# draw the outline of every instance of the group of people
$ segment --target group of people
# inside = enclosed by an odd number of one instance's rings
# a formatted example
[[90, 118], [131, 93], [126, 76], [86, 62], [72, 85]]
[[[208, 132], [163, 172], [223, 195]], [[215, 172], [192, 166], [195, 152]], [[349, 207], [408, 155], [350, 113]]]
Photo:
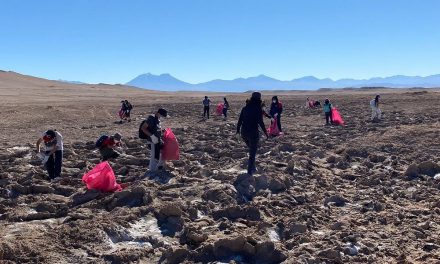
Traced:
[[[268, 113], [260, 92], [254, 92], [241, 110], [237, 124], [236, 132], [238, 137], [242, 139], [249, 149], [249, 157], [247, 171], [248, 175], [253, 175], [257, 170], [255, 165], [256, 155], [259, 144], [261, 130], [268, 139], [269, 137], [263, 118], [265, 117], [270, 118], [272, 122], [276, 121], [279, 131], [282, 131], [281, 122], [281, 115], [283, 111], [283, 107], [277, 96], [273, 96], [270, 108]], [[156, 112], [140, 123], [139, 130], [139, 138], [147, 141], [150, 154], [149, 171], [154, 173], [164, 168], [164, 162], [161, 158], [161, 149], [163, 145], [162, 136], [163, 131], [161, 125], [161, 119], [168, 116], [168, 111], [160, 107]], [[41, 135], [36, 144], [36, 148], [47, 172], [50, 180], [56, 180], [60, 178], [63, 159], [63, 138], [60, 132], [53, 130], [47, 130]], [[121, 154], [114, 149], [122, 145], [122, 136], [119, 132], [113, 135], [103, 135], [96, 141], [95, 146], [99, 150], [102, 161], [118, 158]], [[372, 120], [379, 120], [381, 117], [381, 111], [379, 107], [379, 102], [380, 96], [376, 95], [374, 99], [369, 102], [372, 110]], [[323, 108], [327, 125], [332, 123], [332, 111], [333, 107], [328, 98], [324, 100]], [[209, 109], [211, 101], [206, 95], [203, 101], [204, 111], [204, 117], [209, 118]], [[123, 104], [123, 110], [127, 112], [129, 118], [132, 107], [126, 99]], [[224, 98], [223, 110], [223, 114], [226, 119], [227, 112], [230, 107], [226, 98]], [[43, 143], [44, 151], [40, 150]]]

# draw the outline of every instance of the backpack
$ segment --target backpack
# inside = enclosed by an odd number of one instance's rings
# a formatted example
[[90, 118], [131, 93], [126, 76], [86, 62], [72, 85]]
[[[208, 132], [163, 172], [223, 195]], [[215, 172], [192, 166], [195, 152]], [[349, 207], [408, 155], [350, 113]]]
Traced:
[[132, 110], [133, 108], [132, 104], [128, 102], [127, 104], [127, 108], [128, 110]]
[[96, 141], [95, 146], [97, 148], [101, 148], [105, 140], [109, 138], [107, 135], [103, 135]]
[[149, 139], [150, 137], [144, 133], [144, 130], [143, 132], [142, 127], [147, 120], [143, 120], [140, 125], [139, 128], [139, 138], [142, 139]]

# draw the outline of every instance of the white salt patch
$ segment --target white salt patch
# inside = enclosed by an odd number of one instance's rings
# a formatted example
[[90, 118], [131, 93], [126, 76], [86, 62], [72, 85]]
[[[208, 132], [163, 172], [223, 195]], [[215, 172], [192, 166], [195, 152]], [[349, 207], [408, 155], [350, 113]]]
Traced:
[[438, 175], [437, 173], [434, 177], [435, 180], [440, 180], [440, 172]]
[[24, 146], [14, 146], [16, 147], [9, 148], [6, 150], [11, 152], [24, 151], [28, 150], [31, 148]]
[[273, 242], [279, 242], [280, 240], [280, 238], [278, 233], [274, 228], [270, 228], [266, 231], [268, 231], [268, 235], [270, 240]]

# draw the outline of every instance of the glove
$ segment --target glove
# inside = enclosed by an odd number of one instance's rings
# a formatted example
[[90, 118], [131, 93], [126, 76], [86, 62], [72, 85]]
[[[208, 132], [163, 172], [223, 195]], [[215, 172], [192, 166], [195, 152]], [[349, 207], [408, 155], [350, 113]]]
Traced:
[[236, 140], [239, 141], [240, 141], [241, 137], [242, 136], [238, 133], [236, 133], [235, 136]]
[[154, 144], [158, 144], [159, 142], [159, 140], [157, 136], [153, 135], [149, 138], [151, 138], [151, 142]]
[[47, 156], [46, 154], [42, 160], [42, 163], [44, 166], [47, 162], [49, 158], [48, 154]]

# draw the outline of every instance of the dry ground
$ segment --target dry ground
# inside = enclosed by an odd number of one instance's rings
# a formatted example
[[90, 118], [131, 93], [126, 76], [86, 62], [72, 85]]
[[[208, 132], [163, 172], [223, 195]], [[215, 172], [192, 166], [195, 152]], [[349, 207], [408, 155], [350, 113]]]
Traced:
[[[201, 119], [201, 101], [204, 94], [190, 93], [161, 93], [120, 86], [98, 85], [71, 85], [0, 71], [0, 110], [4, 115], [0, 132], [0, 263], [177, 263], [181, 262], [294, 263], [440, 263], [440, 181], [432, 177], [440, 172], [440, 131], [439, 90], [381, 90], [283, 93], [280, 98], [286, 108], [282, 119], [285, 135], [262, 142], [257, 158], [259, 172], [253, 179], [243, 174], [247, 157], [245, 145], [234, 138], [237, 115], [248, 94], [227, 95], [233, 108], [227, 122], [216, 116], [206, 122]], [[144, 176], [148, 166], [148, 151], [144, 143], [136, 137], [140, 120], [160, 106], [165, 107], [171, 114], [162, 125], [173, 128], [181, 147], [181, 161], [169, 162], [167, 171], [154, 178]], [[101, 193], [85, 189], [80, 177], [100, 161], [93, 143], [102, 133], [123, 133], [125, 143], [124, 156], [111, 163], [119, 182], [127, 183], [128, 187], [120, 193]], [[65, 141], [63, 180], [50, 184], [33, 152], [34, 144], [41, 132], [54, 127], [63, 134]], [[345, 127], [325, 127], [322, 111], [304, 108], [307, 95], [321, 100], [328, 96], [347, 122]], [[380, 123], [370, 123], [369, 100], [378, 92], [382, 95], [384, 118]], [[129, 99], [135, 105], [132, 123], [116, 124], [120, 99]], [[213, 101], [220, 102], [223, 95], [212, 94]], [[264, 93], [267, 102], [272, 93]], [[405, 173], [412, 163], [410, 173]]]

